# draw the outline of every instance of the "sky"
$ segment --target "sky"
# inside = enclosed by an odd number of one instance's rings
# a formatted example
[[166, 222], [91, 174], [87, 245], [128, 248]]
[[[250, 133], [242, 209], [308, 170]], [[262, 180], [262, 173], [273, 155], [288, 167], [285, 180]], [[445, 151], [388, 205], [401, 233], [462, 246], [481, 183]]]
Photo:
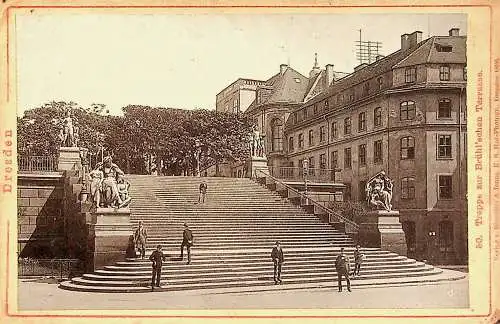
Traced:
[[190, 109], [215, 109], [215, 95], [239, 77], [264, 80], [279, 72], [279, 65], [285, 63], [307, 76], [314, 63], [314, 53], [318, 54], [319, 65], [334, 64], [335, 71], [352, 72], [357, 63], [355, 52], [355, 41], [359, 39], [359, 29], [362, 29], [362, 40], [383, 42], [380, 54], [388, 55], [400, 48], [400, 35], [418, 30], [423, 31], [423, 38], [435, 35], [447, 35], [450, 28], [459, 27], [461, 36], [467, 33], [467, 15], [458, 13], [434, 14], [364, 14], [344, 13], [340, 14], [312, 13], [305, 14], [263, 13], [192, 13], [122, 14], [110, 13], [20, 14], [16, 16], [16, 39], [18, 114], [54, 100], [74, 101], [86, 107], [94, 103], [105, 104], [113, 115], [121, 114], [121, 107], [132, 104]]

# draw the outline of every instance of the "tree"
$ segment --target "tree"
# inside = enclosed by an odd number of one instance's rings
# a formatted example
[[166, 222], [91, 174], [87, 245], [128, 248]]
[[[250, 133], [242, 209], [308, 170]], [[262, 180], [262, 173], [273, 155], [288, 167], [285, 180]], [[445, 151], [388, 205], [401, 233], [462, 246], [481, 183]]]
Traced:
[[128, 173], [150, 173], [153, 168], [163, 165], [163, 172], [167, 174], [193, 174], [199, 162], [202, 168], [224, 161], [236, 161], [245, 159], [248, 155], [247, 139], [252, 126], [248, 119], [240, 114], [227, 113], [205, 110], [187, 110], [136, 105], [129, 105], [123, 108], [124, 116], [110, 116], [103, 104], [94, 104], [87, 108], [83, 108], [73, 102], [60, 102], [52, 102], [26, 112], [24, 117], [18, 119], [18, 147], [20, 154], [33, 155], [44, 155], [57, 154], [60, 145], [58, 136], [60, 128], [60, 122], [66, 110], [71, 109], [75, 124], [79, 129], [79, 146], [88, 148], [93, 164], [99, 159], [101, 149], [108, 154]]

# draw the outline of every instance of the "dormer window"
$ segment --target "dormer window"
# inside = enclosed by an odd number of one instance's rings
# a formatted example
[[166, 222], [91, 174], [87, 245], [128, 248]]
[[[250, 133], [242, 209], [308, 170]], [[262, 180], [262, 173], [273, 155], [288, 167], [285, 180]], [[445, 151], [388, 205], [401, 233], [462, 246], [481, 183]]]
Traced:
[[451, 45], [447, 45], [435, 44], [436, 50], [439, 52], [452, 52], [452, 47]]

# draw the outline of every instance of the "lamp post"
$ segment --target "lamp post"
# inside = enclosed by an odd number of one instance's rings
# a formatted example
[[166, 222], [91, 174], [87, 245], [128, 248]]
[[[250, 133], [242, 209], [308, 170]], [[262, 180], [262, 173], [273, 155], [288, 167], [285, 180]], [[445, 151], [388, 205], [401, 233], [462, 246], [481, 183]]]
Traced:
[[434, 251], [433, 253], [435, 246], [434, 246], [435, 244], [436, 232], [431, 230], [431, 231], [428, 232], [429, 239], [428, 256], [430, 263], [434, 263]]
[[304, 191], [306, 198], [306, 204], [308, 204], [308, 194], [307, 179], [309, 167], [309, 161], [306, 159], [304, 159], [303, 162], [303, 169], [304, 187]]
[[195, 139], [195, 150], [196, 168], [196, 176], [200, 177], [200, 165], [201, 151], [201, 147], [202, 145], [200, 140], [199, 139]]

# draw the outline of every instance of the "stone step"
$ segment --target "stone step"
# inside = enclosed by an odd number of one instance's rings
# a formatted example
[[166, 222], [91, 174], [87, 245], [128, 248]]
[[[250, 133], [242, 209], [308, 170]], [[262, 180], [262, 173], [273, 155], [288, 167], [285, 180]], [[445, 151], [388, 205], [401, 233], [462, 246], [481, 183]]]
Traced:
[[[252, 280], [240, 282], [230, 283], [224, 286], [219, 283], [214, 284], [204, 283], [202, 287], [198, 288], [201, 285], [184, 285], [183, 290], [193, 290], [200, 289], [207, 290], [211, 289], [217, 292], [240, 292], [244, 286], [246, 291], [269, 291], [274, 292], [284, 289], [306, 289], [322, 287], [323, 288], [330, 288], [336, 292], [336, 278], [327, 278], [328, 280], [319, 281], [315, 279], [309, 282], [304, 281], [296, 283], [292, 281], [285, 281], [282, 285], [276, 286], [272, 281]], [[374, 279], [369, 279], [361, 280], [362, 276], [351, 280], [351, 286], [355, 289], [358, 287], [371, 287], [387, 285], [400, 285], [400, 286], [439, 282], [443, 281], [458, 280], [465, 278], [465, 274], [457, 272], [453, 274], [435, 274], [423, 277], [409, 277]], [[106, 293], [143, 292], [151, 292], [151, 287], [114, 287], [86, 286], [76, 285], [68, 281], [61, 283], [60, 287], [69, 290]], [[155, 289], [155, 292], [180, 290], [178, 286], [168, 285], [163, 288]]]
[[[182, 270], [175, 272], [162, 270], [162, 278], [173, 281], [192, 280], [208, 280], [206, 279], [222, 280], [226, 277], [236, 278], [243, 277], [265, 278], [273, 275], [273, 267], [271, 265], [267, 267], [247, 269], [216, 270], [202, 273], [198, 272], [189, 272]], [[137, 276], [128, 276], [124, 275], [116, 276], [103, 276], [100, 274], [94, 274], [84, 275], [83, 277], [75, 278], [74, 282], [81, 280], [104, 283], [109, 286], [116, 285], [124, 286], [125, 285], [139, 285], [145, 283], [151, 282], [151, 270], [147, 271], [139, 272]], [[435, 268], [422, 266], [423, 267], [417, 267], [402, 269], [364, 269], [360, 274], [362, 278], [387, 277], [395, 274], [399, 275], [405, 273], [436, 273]], [[301, 270], [282, 268], [282, 274], [283, 278], [297, 277], [302, 275], [306, 277], [311, 276], [337, 276], [336, 270], [331, 266], [328, 268], [321, 268], [299, 269]]]
[[[148, 265], [128, 266], [121, 265], [107, 266], [101, 270], [97, 270], [95, 274], [101, 276], [133, 275], [134, 274], [151, 274], [151, 261]], [[233, 263], [224, 263], [210, 266], [210, 271], [223, 271], [229, 268], [233, 271], [245, 271], [249, 269], [258, 270], [269, 270], [272, 265], [269, 259], [267, 262], [261, 261], [258, 264], [245, 262]], [[423, 267], [426, 265], [420, 262], [406, 263], [398, 262], [387, 263], [381, 262], [364, 262], [362, 266], [363, 271], [369, 271], [385, 269], [397, 269], [402, 270], [411, 269], [417, 267]], [[332, 262], [324, 262], [316, 261], [306, 265], [307, 260], [299, 261], [291, 261], [287, 259], [283, 269], [290, 269], [294, 270], [296, 266], [306, 266], [297, 269], [294, 271], [312, 271], [325, 269], [334, 271], [333, 264], [333, 260], [328, 260]], [[184, 271], [187, 273], [197, 273], [202, 269], [207, 269], [207, 263], [198, 264], [193, 261], [189, 266], [180, 261], [175, 264], [167, 261], [162, 268], [166, 271]], [[354, 268], [354, 262], [350, 265]]]
[[[233, 285], [243, 287], [248, 285], [242, 285], [243, 282], [261, 282], [263, 281], [272, 282], [272, 270], [266, 273], [262, 273], [260, 277], [256, 277], [252, 275], [232, 276], [222, 277], [194, 278], [194, 281], [188, 278], [167, 278], [168, 284], [177, 290], [188, 289], [194, 289], [193, 285], [200, 289], [211, 287], [229, 287]], [[94, 287], [98, 286], [110, 288], [117, 287], [121, 287], [128, 288], [138, 286], [147, 287], [149, 281], [111, 281], [89, 280], [81, 278], [74, 278], [71, 283], [81, 286], [89, 286]], [[326, 273], [320, 273], [315, 275], [293, 274], [282, 272], [282, 279], [285, 284], [296, 283], [319, 282], [329, 281], [333, 283], [336, 279], [336, 275], [334, 272]], [[384, 274], [362, 275], [352, 280], [351, 285], [358, 281], [376, 279], [390, 279], [399, 278], [420, 277], [439, 274], [441, 271], [435, 269], [431, 269], [427, 271], [410, 271], [402, 273]]]

